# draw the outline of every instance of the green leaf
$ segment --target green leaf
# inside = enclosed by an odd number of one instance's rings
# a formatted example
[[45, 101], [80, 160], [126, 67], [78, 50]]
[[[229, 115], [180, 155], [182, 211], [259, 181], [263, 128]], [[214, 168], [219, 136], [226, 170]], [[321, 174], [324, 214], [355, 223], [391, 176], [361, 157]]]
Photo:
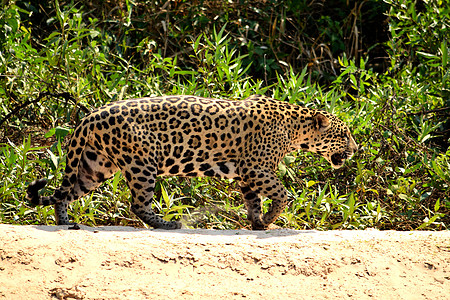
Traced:
[[433, 169], [440, 178], [444, 180], [446, 179], [446, 177], [440, 166], [437, 164], [435, 160], [434, 161], [433, 159], [432, 164]]
[[294, 162], [297, 159], [293, 156], [288, 156], [290, 155], [284, 157], [284, 162], [287, 166], [288, 165]]
[[278, 166], [279, 175], [282, 177], [284, 177], [286, 175], [287, 171], [286, 166], [282, 163], [281, 162]]
[[161, 187], [161, 193], [164, 201], [168, 209], [169, 208], [171, 207], [171, 201], [168, 195], [166, 190], [163, 185], [159, 186]]
[[417, 54], [419, 54], [425, 57], [437, 59], [439, 57], [433, 54], [420, 51], [417, 51]]
[[448, 63], [448, 54], [447, 41], [445, 38], [443, 42], [441, 42], [442, 61], [442, 67], [445, 69]]
[[308, 188], [318, 183], [319, 182], [311, 180], [307, 182], [307, 186]]
[[405, 194], [401, 193], [397, 195], [399, 196], [398, 197], [403, 200], [407, 200], [410, 198]]
[[117, 171], [115, 175], [114, 175], [112, 184], [113, 190], [112, 190], [114, 195], [117, 191], [118, 185], [121, 178], [121, 172], [119, 171], [118, 173]]
[[51, 161], [53, 166], [52, 167], [56, 170], [58, 166], [58, 161], [59, 161], [57, 156], [51, 151], [48, 149], [47, 148], [47, 153], [48, 153], [50, 157], [50, 161]]
[[439, 210], [440, 206], [440, 199], [437, 199], [437, 200], [434, 206], [434, 211], [437, 212]]
[[71, 129], [59, 126], [58, 125], [55, 129], [55, 135], [58, 140], [61, 140], [71, 132]]
[[420, 168], [424, 166], [423, 165], [422, 163], [418, 163], [418, 164], [412, 166], [406, 169], [403, 174], [405, 175], [409, 173], [414, 172]]
[[325, 193], [328, 187], [328, 182], [327, 182], [324, 187], [320, 192], [315, 205], [314, 208], [317, 209], [318, 209], [321, 204], [322, 203], [325, 196]]
[[420, 226], [415, 229], [418, 230], [425, 228], [429, 226], [433, 223], [439, 218], [440, 218], [445, 215], [443, 214], [437, 214], [430, 218], [431, 219], [425, 218], [423, 221], [424, 223], [420, 225]]
[[48, 138], [52, 136], [55, 135], [56, 129], [57, 128], [52, 128], [43, 135], [45, 136], [43, 137]]

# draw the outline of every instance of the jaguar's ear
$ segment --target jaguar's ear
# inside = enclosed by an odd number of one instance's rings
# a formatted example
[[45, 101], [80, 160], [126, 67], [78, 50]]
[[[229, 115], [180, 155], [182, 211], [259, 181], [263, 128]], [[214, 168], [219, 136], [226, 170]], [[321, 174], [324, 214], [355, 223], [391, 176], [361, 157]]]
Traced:
[[314, 117], [316, 128], [318, 130], [322, 132], [329, 128], [330, 124], [330, 120], [324, 115], [321, 113], [316, 113], [316, 115]]

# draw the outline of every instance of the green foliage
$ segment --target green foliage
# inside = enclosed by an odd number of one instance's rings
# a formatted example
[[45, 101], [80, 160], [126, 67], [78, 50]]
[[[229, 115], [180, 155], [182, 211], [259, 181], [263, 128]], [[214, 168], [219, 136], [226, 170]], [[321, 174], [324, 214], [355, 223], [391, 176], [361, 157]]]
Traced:
[[[290, 203], [276, 224], [292, 228], [341, 229], [447, 229], [450, 221], [450, 147], [448, 42], [449, 8], [444, 1], [416, 2], [408, 1], [364, 1], [353, 6], [337, 0], [327, 8], [305, 1], [254, 1], [205, 1], [193, 4], [189, 1], [167, 2], [171, 9], [162, 10], [156, 3], [119, 1], [115, 9], [110, 2], [49, 2], [39, 5], [33, 1], [7, 4], [0, 11], [0, 222], [18, 224], [54, 224], [53, 207], [31, 207], [23, 200], [27, 184], [36, 178], [47, 177], [50, 183], [42, 192], [50, 195], [61, 182], [65, 163], [65, 144], [75, 124], [92, 108], [119, 99], [166, 94], [189, 94], [238, 100], [254, 94], [263, 94], [285, 101], [332, 112], [348, 123], [361, 149], [349, 163], [339, 170], [332, 170], [325, 160], [311, 153], [300, 152], [287, 156], [279, 167], [279, 175], [287, 187]], [[158, 180], [153, 206], [166, 220], [181, 219], [185, 226], [224, 229], [247, 228], [246, 213], [235, 181], [207, 178], [166, 178]], [[70, 216], [77, 222], [94, 226], [107, 224], [146, 226], [130, 212], [129, 194], [124, 178], [118, 173], [96, 191], [70, 205]], [[385, 20], [384, 12], [389, 16], [389, 32], [372, 32], [373, 23]], [[389, 60], [378, 63], [372, 55], [389, 53]], [[380, 40], [369, 40], [370, 34], [383, 36]], [[73, 97], [63, 97], [60, 92], [69, 92]], [[265, 199], [265, 210], [271, 200]]]

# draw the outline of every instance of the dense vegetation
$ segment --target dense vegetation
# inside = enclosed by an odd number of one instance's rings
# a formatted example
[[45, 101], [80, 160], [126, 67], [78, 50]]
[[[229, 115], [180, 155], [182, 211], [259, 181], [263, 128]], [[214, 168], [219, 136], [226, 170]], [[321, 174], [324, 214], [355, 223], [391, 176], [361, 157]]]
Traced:
[[[300, 151], [285, 158], [278, 171], [289, 192], [290, 204], [276, 224], [298, 229], [361, 229], [371, 227], [382, 229], [448, 229], [450, 222], [450, 95], [449, 48], [450, 8], [445, 1], [380, 0], [356, 1], [335, 0], [326, 2], [300, 0], [178, 1], [86, 1], [3, 1], [0, 15], [0, 222], [19, 224], [54, 224], [53, 207], [31, 208], [24, 200], [24, 192], [28, 183], [36, 178], [49, 177], [50, 183], [43, 192], [49, 194], [60, 184], [65, 163], [64, 145], [77, 122], [91, 109], [119, 99], [167, 94], [188, 94], [231, 99], [241, 99], [257, 93], [310, 107], [325, 109], [336, 114], [348, 123], [361, 149], [342, 169], [332, 170], [328, 163], [316, 155]], [[246, 214], [235, 182], [230, 180], [163, 178], [158, 181], [154, 203], [155, 209], [167, 219], [182, 218], [186, 226], [223, 229], [247, 227]], [[114, 224], [144, 226], [130, 211], [129, 194], [121, 174], [117, 174], [97, 191], [72, 204], [70, 214], [75, 221], [91, 225]]]

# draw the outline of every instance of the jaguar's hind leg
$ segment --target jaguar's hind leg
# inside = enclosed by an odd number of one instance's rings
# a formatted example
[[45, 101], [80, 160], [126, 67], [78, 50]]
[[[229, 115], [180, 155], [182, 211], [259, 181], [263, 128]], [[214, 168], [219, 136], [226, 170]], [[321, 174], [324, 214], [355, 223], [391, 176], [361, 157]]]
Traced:
[[258, 194], [251, 189], [248, 185], [244, 183], [240, 183], [240, 188], [244, 199], [244, 203], [247, 210], [247, 219], [251, 222], [252, 226], [252, 230], [262, 230], [267, 229], [262, 222], [262, 202]]
[[60, 202], [56, 202], [55, 205], [55, 212], [56, 224], [59, 225], [73, 225], [73, 223], [71, 223], [70, 224], [67, 210], [68, 208], [68, 202], [64, 201]]
[[[87, 145], [82, 153], [78, 167], [77, 178], [70, 192], [65, 197], [57, 196], [62, 193], [58, 189], [55, 193], [55, 215], [58, 225], [67, 225], [71, 224], [67, 212], [68, 204], [76, 200], [99, 187], [102, 183], [114, 175], [119, 170], [107, 157], [97, 150], [88, 145]], [[63, 184], [59, 189], [64, 189], [64, 181]]]
[[153, 198], [156, 179], [156, 169], [154, 164], [145, 159], [142, 161], [136, 159], [135, 157], [132, 162], [124, 167], [123, 173], [127, 181], [132, 197], [132, 211], [144, 222], [154, 228], [169, 229], [177, 229], [181, 228], [181, 223], [174, 221], [165, 221], [152, 210], [151, 206]]

